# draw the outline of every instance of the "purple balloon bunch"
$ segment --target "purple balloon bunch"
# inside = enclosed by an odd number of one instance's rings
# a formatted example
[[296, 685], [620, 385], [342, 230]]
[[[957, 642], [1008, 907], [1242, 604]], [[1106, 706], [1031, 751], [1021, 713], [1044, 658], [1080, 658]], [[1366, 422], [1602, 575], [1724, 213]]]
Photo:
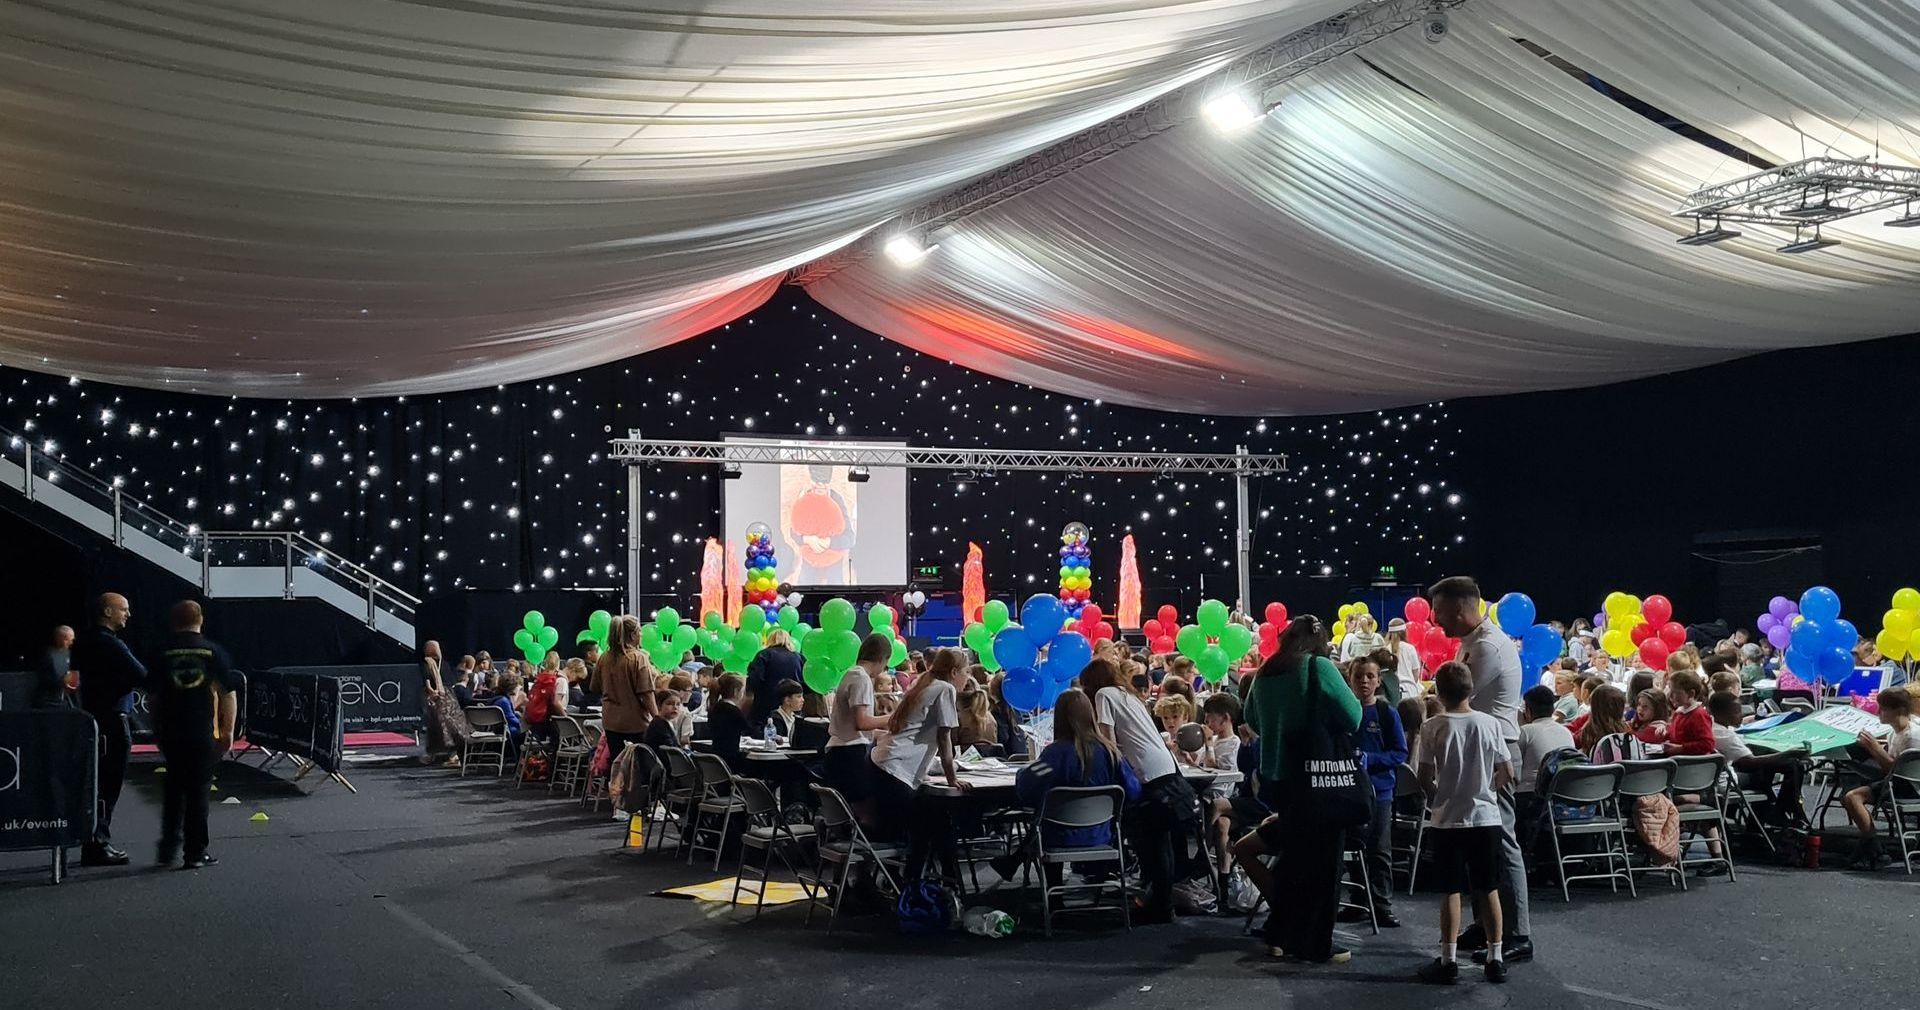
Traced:
[[1789, 647], [1793, 620], [1799, 613], [1799, 607], [1794, 601], [1783, 596], [1775, 596], [1769, 602], [1768, 611], [1760, 615], [1757, 621], [1757, 629], [1775, 649], [1784, 651]]

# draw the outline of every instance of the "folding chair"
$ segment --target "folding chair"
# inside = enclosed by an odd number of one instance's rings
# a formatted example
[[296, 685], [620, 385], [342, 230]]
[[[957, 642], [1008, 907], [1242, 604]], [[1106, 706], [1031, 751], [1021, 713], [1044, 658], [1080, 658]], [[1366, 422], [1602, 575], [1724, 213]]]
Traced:
[[669, 746], [657, 748], [657, 754], [662, 760], [666, 778], [664, 802], [666, 817], [675, 824], [677, 833], [677, 853], [689, 843], [691, 834], [688, 829], [693, 820], [694, 808], [700, 796], [700, 776], [687, 751], [682, 748]]
[[634, 770], [628, 786], [629, 794], [637, 790], [641, 798], [637, 807], [628, 796], [623, 796], [628, 813], [628, 837], [631, 838], [631, 819], [635, 811], [644, 819], [640, 848], [644, 853], [664, 845], [667, 822], [674, 820], [673, 803], [685, 801], [688, 797], [669, 792], [667, 766], [658, 752], [648, 745], [635, 743], [627, 745], [634, 755]]
[[553, 752], [548, 790], [550, 794], [564, 785], [567, 795], [571, 797], [579, 789], [594, 749], [586, 731], [575, 717], [554, 716], [556, 735], [556, 745]]
[[[1623, 821], [1630, 819], [1630, 812], [1641, 797], [1670, 794], [1677, 767], [1672, 759], [1619, 762], [1623, 771], [1622, 778], [1616, 789], [1617, 808]], [[1686, 889], [1685, 875], [1678, 859], [1671, 865], [1658, 865], [1649, 860], [1636, 864], [1631, 857], [1632, 848], [1628, 846], [1629, 874], [1659, 873], [1669, 875], [1682, 890]]]
[[[1678, 810], [1683, 839], [1679, 867], [1683, 874], [1687, 867], [1723, 863], [1728, 867], [1730, 881], [1737, 881], [1737, 875], [1731, 859], [1731, 836], [1725, 813], [1729, 793], [1722, 784], [1726, 781], [1727, 762], [1722, 755], [1679, 756], [1671, 760], [1676, 767], [1671, 787]], [[1692, 843], [1684, 837], [1690, 831], [1698, 837], [1707, 837], [1707, 829], [1716, 829], [1722, 855], [1708, 856], [1688, 859], [1686, 851]], [[1680, 796], [1698, 794], [1702, 801], [1695, 803], [1680, 803]]]
[[[1571, 902], [1569, 883], [1578, 880], [1609, 880], [1617, 894], [1618, 883], [1624, 879], [1636, 896], [1625, 840], [1626, 823], [1620, 816], [1616, 792], [1625, 771], [1620, 764], [1568, 765], [1560, 768], [1552, 778], [1548, 795], [1548, 825], [1564, 901]], [[1598, 853], [1566, 853], [1561, 839], [1598, 838], [1602, 847]], [[1567, 868], [1598, 861], [1604, 865], [1604, 873], [1568, 875]], [[1569, 815], [1559, 812], [1562, 805], [1580, 808], [1594, 808], [1591, 814]]]
[[[1424, 832], [1428, 830], [1429, 810], [1426, 794], [1419, 784], [1416, 772], [1410, 765], [1403, 763], [1396, 768], [1391, 831], [1412, 831], [1414, 841], [1410, 847], [1394, 845], [1394, 870], [1401, 869], [1400, 852], [1406, 852], [1405, 869], [1408, 876], [1408, 895], [1413, 894], [1424, 840]], [[1402, 812], [1402, 806], [1410, 807], [1418, 804], [1418, 815]]]
[[[592, 811], [597, 811], [598, 803], [608, 796], [608, 775], [596, 774], [592, 771], [593, 757], [605, 735], [600, 723], [590, 721], [582, 724], [588, 755], [584, 773], [584, 785], [581, 792], [581, 805]], [[619, 756], [609, 753], [609, 768], [612, 759]]]
[[498, 778], [504, 771], [508, 738], [505, 714], [495, 705], [476, 705], [467, 707], [464, 711], [470, 730], [462, 757], [461, 774], [464, 778], [477, 759], [483, 764], [491, 764]]
[[807, 887], [804, 877], [782, 849], [783, 844], [798, 852], [805, 839], [811, 839], [815, 833], [812, 825], [792, 825], [784, 820], [778, 801], [771, 790], [759, 780], [735, 776], [732, 783], [733, 792], [743, 804], [746, 829], [741, 838], [740, 857], [736, 872], [732, 901], [736, 904], [741, 891], [748, 849], [758, 849], [762, 852], [761, 871], [757, 889], [753, 892], [756, 898], [755, 915], [756, 920], [763, 907], [765, 890], [769, 880], [771, 861], [777, 854], [789, 871]]
[[[1056, 787], [1048, 790], [1033, 820], [1031, 860], [1040, 876], [1044, 935], [1050, 936], [1054, 896], [1080, 891], [1092, 891], [1096, 903], [1072, 909], [1077, 912], [1111, 907], [1120, 911], [1125, 928], [1130, 929], [1131, 898], [1123, 871], [1112, 882], [1068, 884], [1065, 873], [1066, 863], [1111, 861], [1124, 867], [1126, 856], [1120, 823], [1125, 791], [1118, 785], [1093, 787]], [[1052, 848], [1047, 845], [1046, 828], [1068, 830], [1108, 825], [1112, 840], [1106, 845]], [[1119, 895], [1118, 905], [1099, 905], [1098, 894], [1117, 884]], [[1060, 883], [1054, 884], [1045, 869], [1051, 864], [1061, 867]]]
[[[876, 845], [866, 837], [843, 795], [835, 789], [817, 783], [810, 785], [820, 804], [816, 832], [818, 861], [810, 894], [808, 912], [803, 928], [809, 928], [817, 904], [830, 892], [828, 932], [830, 936], [854, 866], [860, 863], [871, 863], [886, 885], [886, 892], [898, 893], [898, 886], [889, 870], [889, 864], [898, 866], [905, 852], [901, 847], [887, 844]], [[827, 875], [828, 863], [837, 866], [837, 874], [831, 880]]]
[[1740, 782], [1738, 773], [1729, 768], [1725, 773], [1722, 795], [1724, 799], [1723, 808], [1733, 823], [1752, 830], [1758, 834], [1770, 852], [1778, 852], [1777, 847], [1765, 822], [1758, 814], [1756, 803], [1775, 799], [1764, 792], [1747, 789]]
[[[697, 753], [690, 756], [697, 771], [700, 797], [694, 806], [692, 819], [688, 823], [688, 865], [700, 852], [710, 851], [714, 854], [713, 869], [717, 871], [733, 817], [745, 812], [745, 803], [732, 790], [733, 776], [722, 758], [712, 754]], [[702, 845], [700, 840], [703, 834], [713, 838], [712, 847]], [[711, 825], [714, 817], [720, 818], [717, 829]]]
[[[1358, 866], [1359, 878], [1356, 883], [1350, 871], [1342, 876], [1339, 886], [1341, 895], [1338, 901], [1338, 909], [1350, 908], [1367, 913], [1373, 936], [1379, 933], [1378, 917], [1370, 886], [1370, 880], [1365, 847], [1350, 833], [1345, 841], [1342, 861], [1350, 866]], [[1349, 900], [1346, 894], [1350, 890], [1357, 890], [1364, 903]]]
[[1911, 816], [1920, 818], [1920, 749], [1912, 749], [1895, 756], [1895, 763], [1888, 775], [1888, 786], [1881, 805], [1889, 823], [1889, 833], [1896, 841], [1903, 867], [1909, 875], [1913, 874], [1915, 861], [1920, 859], [1920, 843], [1920, 831], [1920, 827], [1908, 828], [1906, 819]]

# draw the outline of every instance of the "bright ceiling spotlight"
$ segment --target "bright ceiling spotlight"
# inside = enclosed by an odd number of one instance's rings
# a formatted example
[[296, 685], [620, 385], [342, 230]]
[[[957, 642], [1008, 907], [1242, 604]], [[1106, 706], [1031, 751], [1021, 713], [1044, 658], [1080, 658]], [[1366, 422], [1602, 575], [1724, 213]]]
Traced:
[[1267, 111], [1249, 94], [1237, 90], [1227, 92], [1208, 100], [1201, 108], [1202, 117], [1214, 128], [1223, 133], [1235, 133], [1246, 129], [1265, 117]]
[[916, 266], [939, 246], [922, 246], [918, 239], [910, 233], [904, 232], [889, 239], [884, 246], [884, 252], [895, 264], [904, 267]]

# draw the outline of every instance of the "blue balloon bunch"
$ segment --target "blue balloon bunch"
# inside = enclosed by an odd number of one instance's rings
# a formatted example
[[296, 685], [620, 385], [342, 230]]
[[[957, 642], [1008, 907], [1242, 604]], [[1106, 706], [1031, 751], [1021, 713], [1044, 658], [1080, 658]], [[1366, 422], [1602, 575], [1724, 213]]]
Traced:
[[1548, 625], [1535, 622], [1537, 615], [1536, 604], [1525, 593], [1509, 592], [1494, 605], [1493, 612], [1497, 624], [1509, 637], [1517, 639], [1523, 667], [1531, 674], [1537, 675], [1545, 666], [1560, 657], [1564, 643], [1561, 637]]
[[1022, 624], [1008, 624], [996, 634], [993, 641], [994, 658], [1007, 671], [1001, 692], [1014, 709], [1031, 710], [1049, 707], [1056, 696], [1067, 687], [1092, 658], [1092, 643], [1081, 632], [1063, 629], [1065, 610], [1062, 602], [1049, 594], [1035, 594], [1027, 600], [1021, 611]]
[[1825, 586], [1815, 586], [1803, 592], [1799, 604], [1800, 618], [1792, 624], [1786, 659], [1789, 669], [1807, 681], [1822, 680], [1828, 684], [1838, 684], [1853, 673], [1853, 649], [1858, 642], [1858, 632], [1853, 624], [1839, 617], [1841, 602], [1836, 592]]

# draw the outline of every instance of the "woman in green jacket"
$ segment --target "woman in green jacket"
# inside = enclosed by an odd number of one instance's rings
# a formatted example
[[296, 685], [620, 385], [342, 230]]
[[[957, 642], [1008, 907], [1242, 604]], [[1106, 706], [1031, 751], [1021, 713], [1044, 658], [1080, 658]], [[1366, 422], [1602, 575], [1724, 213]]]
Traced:
[[[1296, 618], [1283, 633], [1277, 652], [1258, 669], [1244, 703], [1245, 720], [1258, 735], [1260, 798], [1275, 813], [1234, 848], [1237, 858], [1272, 910], [1262, 932], [1275, 956], [1316, 963], [1345, 963], [1351, 952], [1332, 945], [1344, 829], [1320, 822], [1305, 811], [1297, 800], [1304, 733], [1317, 726], [1351, 735], [1361, 725], [1361, 707], [1328, 655], [1328, 637], [1323, 623], [1310, 615]], [[1259, 857], [1269, 851], [1281, 854], [1271, 869]]]

